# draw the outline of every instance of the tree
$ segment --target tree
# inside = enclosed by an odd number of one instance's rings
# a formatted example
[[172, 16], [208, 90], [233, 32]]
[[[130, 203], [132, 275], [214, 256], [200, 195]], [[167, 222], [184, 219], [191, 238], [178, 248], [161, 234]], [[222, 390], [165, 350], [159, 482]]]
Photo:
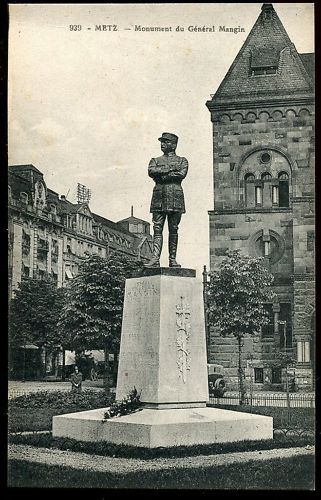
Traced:
[[23, 347], [29, 343], [45, 348], [49, 352], [61, 344], [61, 336], [57, 324], [63, 301], [64, 289], [57, 289], [54, 283], [48, 277], [42, 280], [36, 279], [30, 279], [23, 281], [19, 284], [14, 296], [11, 300], [9, 314], [9, 347], [12, 353], [14, 349]]
[[223, 259], [218, 269], [211, 272], [207, 291], [208, 297], [208, 316], [210, 325], [219, 331], [220, 336], [234, 335], [238, 343], [238, 374], [240, 398], [240, 404], [243, 404], [245, 395], [244, 378], [242, 367], [242, 341], [245, 335], [258, 335], [262, 326], [268, 324], [268, 316], [264, 309], [264, 303], [271, 301], [274, 295], [270, 287], [273, 281], [273, 276], [263, 264], [263, 259], [241, 255], [240, 250], [227, 251], [227, 258]]
[[77, 352], [94, 349], [105, 349], [105, 365], [108, 373], [108, 352], [119, 353], [125, 282], [126, 278], [130, 276], [135, 269], [140, 268], [141, 264], [119, 254], [111, 254], [107, 260], [97, 255], [88, 256], [80, 266], [78, 275], [70, 282], [66, 289], [66, 299], [60, 315], [59, 326], [65, 339], [65, 346]]
[[[295, 367], [296, 361], [294, 357], [290, 354], [286, 352], [279, 352], [274, 362], [271, 366], [276, 367], [281, 369], [285, 369], [286, 396], [287, 402], [287, 425], [291, 424], [290, 423], [290, 396], [289, 391], [290, 393], [289, 380], [289, 373], [288, 371], [289, 367]], [[295, 378], [293, 375], [291, 386], [291, 391], [295, 391]]]
[[61, 338], [57, 324], [63, 301], [64, 289], [57, 289], [53, 282], [48, 279], [28, 279], [18, 284], [18, 288], [15, 292], [10, 304], [9, 324], [10, 334], [9, 342], [12, 347], [19, 347], [26, 343], [32, 343], [40, 347], [52, 348], [60, 344]]

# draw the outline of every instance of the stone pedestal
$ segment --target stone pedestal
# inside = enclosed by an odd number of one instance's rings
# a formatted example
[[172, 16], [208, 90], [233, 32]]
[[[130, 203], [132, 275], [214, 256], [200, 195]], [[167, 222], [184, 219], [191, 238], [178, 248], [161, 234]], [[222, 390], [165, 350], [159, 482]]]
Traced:
[[159, 269], [144, 271], [153, 275], [137, 277], [127, 280], [126, 284], [116, 399], [119, 400], [128, 395], [134, 386], [141, 394], [141, 400], [146, 406], [156, 408], [176, 408], [205, 406], [208, 399], [207, 369], [202, 282], [196, 279], [194, 270], [184, 269], [159, 268]]
[[103, 420], [105, 409], [100, 409], [58, 416], [53, 417], [53, 436], [67, 437], [82, 441], [93, 442], [106, 441], [116, 444], [147, 448], [183, 446], [232, 442], [248, 440], [258, 440], [273, 439], [273, 419], [269, 417], [214, 408], [188, 408], [186, 409], [144, 409], [135, 413], [121, 417]]
[[116, 399], [120, 400], [125, 397], [135, 388], [140, 392], [143, 409], [133, 414], [104, 421], [105, 409], [101, 409], [53, 417], [53, 436], [66, 437], [84, 441], [108, 441], [112, 443], [152, 448], [229, 442], [247, 440], [271, 439], [273, 435], [273, 419], [269, 417], [205, 407], [208, 397], [207, 367], [202, 282], [195, 277], [195, 270], [177, 268], [155, 268], [146, 270], [126, 282]]

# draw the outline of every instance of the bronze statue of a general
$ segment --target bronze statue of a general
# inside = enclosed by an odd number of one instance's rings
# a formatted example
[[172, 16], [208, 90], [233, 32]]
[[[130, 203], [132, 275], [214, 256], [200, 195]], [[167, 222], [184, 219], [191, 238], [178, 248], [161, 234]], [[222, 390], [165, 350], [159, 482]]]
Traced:
[[163, 230], [165, 221], [167, 216], [169, 234], [169, 267], [181, 267], [176, 261], [176, 256], [178, 240], [178, 227], [181, 219], [181, 215], [185, 212], [184, 194], [181, 185], [182, 180], [186, 177], [188, 169], [188, 162], [186, 158], [177, 156], [175, 152], [177, 147], [178, 137], [174, 134], [165, 132], [158, 139], [161, 143], [162, 156], [151, 159], [148, 168], [148, 174], [155, 182], [151, 204], [150, 211], [153, 215], [153, 226], [154, 230], [153, 241], [153, 255], [150, 261], [144, 266], [149, 267], [159, 267], [163, 241]]

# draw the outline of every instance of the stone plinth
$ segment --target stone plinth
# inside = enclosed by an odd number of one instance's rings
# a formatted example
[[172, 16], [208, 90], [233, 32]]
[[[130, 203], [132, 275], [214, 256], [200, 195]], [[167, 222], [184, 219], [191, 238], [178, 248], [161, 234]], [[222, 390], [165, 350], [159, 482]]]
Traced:
[[116, 444], [125, 444], [131, 446], [150, 448], [194, 445], [233, 442], [245, 440], [265, 440], [273, 438], [273, 418], [264, 416], [212, 408], [195, 408], [191, 409], [147, 409], [125, 416], [103, 421], [105, 409], [100, 409], [53, 417], [53, 437], [67, 437], [82, 441], [93, 442], [105, 441]]
[[146, 406], [172, 408], [205, 406], [208, 399], [207, 367], [202, 282], [196, 278], [194, 270], [178, 268], [155, 268], [142, 271], [142, 275], [127, 280], [126, 284], [122, 328], [116, 399], [121, 400], [135, 387], [141, 394], [141, 400]]
[[116, 400], [120, 400], [129, 394], [134, 387], [140, 392], [144, 408], [130, 415], [104, 420], [105, 408], [53, 417], [53, 436], [73, 438], [82, 441], [106, 441], [110, 443], [151, 448], [220, 443], [247, 440], [273, 439], [273, 419], [270, 417], [206, 407], [208, 396], [207, 368], [202, 283], [195, 276], [195, 270], [159, 268], [144, 270], [126, 283]]

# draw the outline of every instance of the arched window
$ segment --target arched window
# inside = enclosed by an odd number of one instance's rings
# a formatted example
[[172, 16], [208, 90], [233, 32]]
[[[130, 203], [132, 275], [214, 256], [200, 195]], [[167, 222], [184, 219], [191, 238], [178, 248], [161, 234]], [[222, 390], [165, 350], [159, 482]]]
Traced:
[[56, 214], [57, 212], [56, 205], [54, 204], [50, 204], [50, 209], [52, 214]]
[[256, 205], [255, 198], [255, 186], [254, 184], [255, 178], [254, 174], [250, 173], [248, 173], [244, 176], [245, 192], [245, 196], [246, 206], [249, 207], [253, 207]]
[[20, 199], [22, 203], [27, 204], [28, 202], [28, 194], [24, 192], [21, 192], [20, 195]]
[[278, 174], [279, 184], [279, 207], [289, 207], [289, 176], [286, 172], [282, 172]]
[[262, 199], [263, 201], [262, 192], [262, 186], [260, 185], [256, 185], [255, 188], [255, 205], [258, 206], [262, 206]]
[[241, 203], [244, 206], [250, 209], [269, 209], [288, 208], [290, 204], [291, 184], [291, 161], [281, 152], [279, 152], [277, 147], [269, 149], [265, 148], [255, 147], [248, 153], [243, 156], [237, 167], [239, 174], [239, 188], [238, 197]]
[[263, 183], [262, 186], [262, 205], [265, 207], [270, 207], [272, 206], [271, 197], [271, 183], [272, 177], [270, 173], [269, 172], [265, 172], [261, 174], [261, 179]]

